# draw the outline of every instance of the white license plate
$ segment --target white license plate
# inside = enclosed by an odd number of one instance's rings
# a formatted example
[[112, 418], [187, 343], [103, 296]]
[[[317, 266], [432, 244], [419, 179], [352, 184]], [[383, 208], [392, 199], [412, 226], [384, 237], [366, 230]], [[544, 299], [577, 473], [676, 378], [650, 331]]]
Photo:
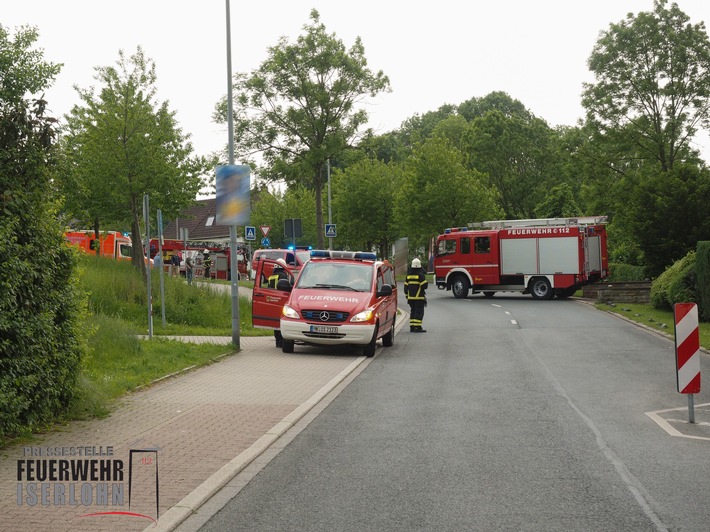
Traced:
[[334, 326], [314, 325], [310, 325], [310, 331], [316, 333], [334, 334], [338, 332], [338, 327]]

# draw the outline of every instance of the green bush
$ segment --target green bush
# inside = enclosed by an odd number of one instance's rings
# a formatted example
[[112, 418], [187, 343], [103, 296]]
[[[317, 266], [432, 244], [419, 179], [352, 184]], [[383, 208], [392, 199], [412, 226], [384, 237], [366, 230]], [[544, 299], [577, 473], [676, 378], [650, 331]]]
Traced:
[[[83, 300], [76, 282], [74, 253], [63, 243], [61, 230], [48, 212], [43, 212], [18, 197], [5, 207], [5, 215], [0, 216], [0, 270], [4, 273], [0, 279], [0, 439], [40, 427], [50, 422], [65, 410], [72, 398], [81, 357], [85, 349], [85, 339], [80, 324], [83, 308]], [[29, 224], [25, 213], [34, 213], [34, 219]]]
[[702, 321], [710, 321], [710, 241], [700, 241], [697, 245], [696, 263], [697, 285], [697, 291], [700, 317]]
[[645, 274], [645, 267], [621, 263], [612, 263], [609, 265], [610, 275], [607, 281], [614, 282], [630, 282], [643, 281], [646, 279]]
[[672, 309], [675, 303], [684, 302], [697, 302], [697, 276], [695, 272], [696, 256], [695, 252], [691, 251], [682, 259], [667, 268], [657, 279], [653, 281], [651, 288], [651, 302], [655, 308], [662, 309]]

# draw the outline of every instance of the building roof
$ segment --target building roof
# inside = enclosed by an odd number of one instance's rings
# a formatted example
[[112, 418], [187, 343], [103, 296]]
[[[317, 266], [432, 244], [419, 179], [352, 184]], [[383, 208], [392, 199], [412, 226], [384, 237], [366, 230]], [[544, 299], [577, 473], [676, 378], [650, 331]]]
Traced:
[[211, 199], [199, 200], [193, 205], [182, 211], [177, 219], [168, 223], [163, 232], [163, 237], [167, 239], [173, 239], [182, 240], [180, 231], [183, 227], [188, 229], [188, 241], [195, 241], [206, 242], [210, 241], [219, 242], [228, 242], [230, 238], [229, 226], [221, 225], [216, 225], [216, 198], [209, 198]]

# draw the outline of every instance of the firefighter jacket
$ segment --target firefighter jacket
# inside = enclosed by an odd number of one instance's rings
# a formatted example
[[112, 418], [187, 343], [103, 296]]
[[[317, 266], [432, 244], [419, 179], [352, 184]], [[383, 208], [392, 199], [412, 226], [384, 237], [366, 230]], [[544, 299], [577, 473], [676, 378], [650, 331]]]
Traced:
[[405, 296], [408, 301], [415, 301], [417, 300], [426, 301], [426, 297], [425, 292], [428, 286], [428, 282], [424, 270], [421, 268], [414, 269], [410, 268], [407, 273], [404, 285]]
[[288, 279], [289, 277], [287, 273], [282, 269], [275, 269], [272, 275], [268, 279], [268, 288], [276, 289], [280, 279]]

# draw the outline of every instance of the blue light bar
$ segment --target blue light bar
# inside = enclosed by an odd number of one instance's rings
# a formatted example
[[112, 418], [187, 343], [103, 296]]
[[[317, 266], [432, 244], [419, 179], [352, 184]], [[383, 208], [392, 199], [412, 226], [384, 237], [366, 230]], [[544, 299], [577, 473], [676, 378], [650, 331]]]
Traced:
[[311, 250], [310, 255], [311, 258], [353, 259], [356, 260], [367, 260], [376, 261], [376, 253], [366, 252], [340, 251], [332, 250]]
[[311, 250], [310, 254], [311, 258], [330, 258], [330, 251], [326, 250]]

